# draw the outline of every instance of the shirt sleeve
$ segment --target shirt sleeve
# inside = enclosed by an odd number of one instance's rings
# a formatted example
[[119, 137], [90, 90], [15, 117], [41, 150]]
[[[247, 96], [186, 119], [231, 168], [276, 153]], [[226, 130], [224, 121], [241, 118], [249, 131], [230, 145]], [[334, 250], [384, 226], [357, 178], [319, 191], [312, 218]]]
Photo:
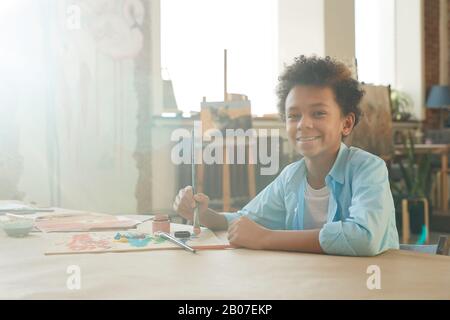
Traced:
[[246, 216], [261, 225], [272, 230], [283, 229], [285, 228], [285, 220], [286, 212], [284, 198], [284, 176], [287, 168], [284, 169], [280, 175], [276, 178], [242, 209], [236, 212], [230, 213], [224, 213], [226, 219], [229, 225], [234, 220], [242, 216]]
[[383, 246], [383, 239], [386, 235], [391, 216], [395, 214], [395, 209], [389, 183], [387, 168], [383, 160], [376, 158], [370, 158], [365, 161], [355, 170], [352, 183], [352, 198], [348, 217], [342, 221], [338, 221], [325, 224], [321, 230], [319, 236], [320, 244], [325, 253], [338, 255], [361, 256], [374, 256], [384, 251]]

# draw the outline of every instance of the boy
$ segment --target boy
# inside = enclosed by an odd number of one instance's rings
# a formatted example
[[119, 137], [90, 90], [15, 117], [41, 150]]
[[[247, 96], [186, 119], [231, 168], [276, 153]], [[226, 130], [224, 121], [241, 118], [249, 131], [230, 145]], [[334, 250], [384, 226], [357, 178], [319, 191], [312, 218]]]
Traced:
[[192, 220], [194, 206], [199, 205], [200, 223], [211, 229], [228, 229], [229, 242], [236, 246], [254, 249], [280, 250], [358, 256], [373, 256], [391, 248], [398, 249], [399, 243], [395, 220], [395, 210], [389, 183], [387, 169], [383, 159], [357, 148], [346, 146], [342, 141], [358, 122], [361, 112], [358, 107], [363, 95], [358, 82], [352, 78], [350, 70], [343, 64], [328, 57], [322, 58], [300, 56], [282, 75], [277, 89], [279, 113], [285, 122], [289, 140], [304, 158], [287, 166], [280, 175], [241, 210], [234, 213], [218, 213], [208, 208], [208, 197], [204, 194], [193, 195], [191, 186], [181, 189], [174, 202], [174, 209], [184, 218]]

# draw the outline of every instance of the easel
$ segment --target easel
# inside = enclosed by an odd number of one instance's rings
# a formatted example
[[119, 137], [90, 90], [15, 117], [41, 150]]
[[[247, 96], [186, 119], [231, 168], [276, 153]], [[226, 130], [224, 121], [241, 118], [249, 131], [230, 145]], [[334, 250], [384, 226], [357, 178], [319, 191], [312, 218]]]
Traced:
[[[229, 151], [228, 153], [227, 143], [224, 143], [223, 148], [222, 182], [222, 195], [223, 205], [222, 209], [224, 212], [228, 212], [232, 210], [231, 197], [231, 172], [230, 165], [228, 161], [229, 157]], [[249, 156], [248, 162], [246, 165], [247, 169], [248, 187], [248, 193], [250, 198], [254, 198], [256, 195], [255, 166], [251, 158], [253, 154], [250, 143], [245, 146], [245, 151]], [[232, 101], [233, 96], [227, 92], [227, 51], [225, 48], [224, 53], [224, 102]], [[204, 192], [204, 169], [203, 164], [199, 164], [197, 172], [198, 192]]]

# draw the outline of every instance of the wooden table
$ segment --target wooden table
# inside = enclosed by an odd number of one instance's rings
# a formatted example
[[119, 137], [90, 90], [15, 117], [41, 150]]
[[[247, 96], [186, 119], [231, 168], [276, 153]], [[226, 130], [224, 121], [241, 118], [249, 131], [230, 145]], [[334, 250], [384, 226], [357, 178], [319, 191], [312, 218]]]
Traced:
[[[53, 234], [34, 233], [30, 236], [22, 239], [7, 238], [2, 231], [0, 237], [0, 299], [200, 299], [450, 299], [450, 257], [431, 255], [406, 251], [392, 250], [375, 257], [349, 257], [240, 249], [200, 251], [196, 255], [183, 250], [175, 250], [127, 253], [88, 254], [49, 256], [43, 254], [51, 240]], [[69, 275], [66, 268], [73, 265], [79, 266], [81, 273], [81, 290], [69, 290], [66, 285]], [[368, 290], [367, 281], [371, 274], [367, 273], [368, 267], [374, 265], [379, 266], [381, 274], [381, 289]], [[227, 236], [221, 232], [220, 237]]]
[[[416, 154], [437, 154], [441, 156], [441, 193], [440, 200], [441, 198], [440, 208], [443, 212], [448, 213], [448, 179], [447, 175], [448, 165], [448, 154], [450, 150], [450, 144], [415, 144], [414, 149]], [[395, 155], [402, 155], [405, 153], [405, 149], [404, 145], [395, 145]]]

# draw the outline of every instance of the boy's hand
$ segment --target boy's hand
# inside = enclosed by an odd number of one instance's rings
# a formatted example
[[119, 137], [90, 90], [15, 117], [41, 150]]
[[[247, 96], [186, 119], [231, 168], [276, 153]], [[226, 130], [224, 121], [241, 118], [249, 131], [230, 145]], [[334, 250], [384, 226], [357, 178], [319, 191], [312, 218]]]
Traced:
[[242, 247], [253, 249], [264, 249], [266, 239], [271, 231], [267, 229], [246, 217], [240, 217], [232, 222], [229, 226], [228, 231], [228, 239], [230, 243], [235, 246]]
[[177, 195], [173, 204], [173, 209], [182, 217], [190, 221], [193, 221], [194, 208], [198, 205], [199, 209], [199, 215], [203, 215], [208, 209], [209, 201], [209, 197], [203, 193], [199, 193], [193, 196], [193, 191], [192, 186], [187, 186], [179, 191], [178, 195]]

